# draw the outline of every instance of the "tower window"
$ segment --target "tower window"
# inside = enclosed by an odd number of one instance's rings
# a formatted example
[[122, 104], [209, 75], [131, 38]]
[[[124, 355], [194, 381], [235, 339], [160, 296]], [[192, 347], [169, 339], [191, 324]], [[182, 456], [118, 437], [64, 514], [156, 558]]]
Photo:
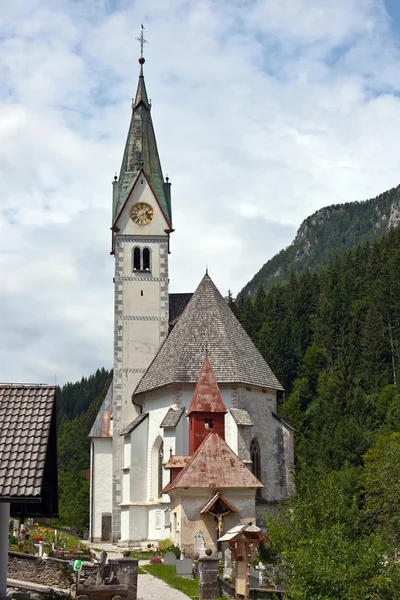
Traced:
[[135, 247], [133, 251], [133, 270], [141, 270], [141, 249], [137, 247]]
[[142, 269], [146, 271], [150, 271], [150, 252], [149, 248], [144, 248], [142, 254], [143, 262]]
[[151, 252], [149, 248], [134, 247], [132, 255], [132, 267], [133, 271], [151, 271]]
[[208, 429], [213, 429], [214, 421], [214, 419], [210, 418], [206, 418], [205, 421], [205, 428]]

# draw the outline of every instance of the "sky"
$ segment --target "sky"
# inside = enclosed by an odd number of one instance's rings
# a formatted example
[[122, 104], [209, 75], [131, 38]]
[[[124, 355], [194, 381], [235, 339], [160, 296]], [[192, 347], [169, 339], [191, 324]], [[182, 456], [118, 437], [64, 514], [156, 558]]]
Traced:
[[173, 227], [170, 261], [170, 292], [186, 292], [194, 290], [207, 269], [223, 296], [230, 289], [235, 296], [270, 257], [291, 243], [302, 220], [325, 205], [371, 198], [400, 183], [400, 8], [396, 0], [182, 0], [2, 0], [0, 10], [0, 382], [73, 382], [103, 366], [111, 369], [113, 352], [113, 259], [110, 255], [111, 183], [115, 172], [119, 172], [139, 71], [139, 34], [142, 21], [145, 28], [145, 77], [162, 165], [172, 184]]

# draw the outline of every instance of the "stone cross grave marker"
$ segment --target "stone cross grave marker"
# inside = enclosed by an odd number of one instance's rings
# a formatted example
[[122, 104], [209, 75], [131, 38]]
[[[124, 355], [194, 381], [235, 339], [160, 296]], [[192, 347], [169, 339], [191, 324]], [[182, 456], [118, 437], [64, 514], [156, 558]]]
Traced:
[[199, 531], [195, 536], [195, 553], [197, 553], [201, 559], [205, 556], [205, 542], [204, 535]]
[[231, 568], [232, 570], [232, 552], [230, 548], [227, 548], [224, 553], [224, 563], [223, 576], [224, 578], [229, 577], [229, 579], [232, 575]]

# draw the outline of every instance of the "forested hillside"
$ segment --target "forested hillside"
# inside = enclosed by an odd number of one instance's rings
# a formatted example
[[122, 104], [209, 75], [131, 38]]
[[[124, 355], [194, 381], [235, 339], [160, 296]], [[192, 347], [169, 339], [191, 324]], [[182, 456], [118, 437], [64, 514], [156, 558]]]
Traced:
[[268, 530], [274, 543], [268, 559], [281, 564], [284, 558], [289, 598], [360, 599], [400, 597], [400, 568], [394, 559], [400, 544], [400, 394], [397, 386], [400, 366], [400, 230], [395, 229], [374, 244], [365, 244], [345, 253], [318, 274], [306, 272], [291, 276], [287, 284], [276, 284], [266, 292], [260, 288], [253, 299], [243, 298], [230, 304], [286, 389], [286, 396], [280, 402], [279, 413], [297, 428], [295, 440], [296, 470], [296, 494], [276, 519], [268, 518]]
[[269, 260], [243, 289], [238, 296], [254, 295], [260, 285], [268, 288], [274, 283], [287, 281], [292, 272], [297, 273], [309, 270], [317, 272], [322, 266], [327, 265], [341, 255], [348, 249], [353, 248], [363, 242], [373, 242], [393, 228], [400, 224], [400, 185], [372, 199], [366, 201], [332, 205], [321, 209], [310, 216], [302, 223], [292, 244]]
[[60, 525], [72, 527], [81, 535], [89, 524], [89, 481], [87, 477], [87, 471], [90, 467], [90, 443], [87, 437], [112, 379], [112, 373], [102, 368], [88, 378], [82, 378], [80, 382], [66, 384], [56, 390], [58, 434], [59, 492], [59, 509], [60, 517], [58, 521]]

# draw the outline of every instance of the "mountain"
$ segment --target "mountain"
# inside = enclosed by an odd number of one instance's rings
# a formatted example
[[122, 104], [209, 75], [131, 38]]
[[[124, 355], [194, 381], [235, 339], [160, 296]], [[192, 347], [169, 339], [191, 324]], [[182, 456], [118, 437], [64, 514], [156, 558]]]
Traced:
[[378, 239], [390, 229], [396, 227], [400, 224], [400, 185], [370, 200], [333, 205], [320, 209], [303, 221], [292, 244], [265, 263], [255, 276], [241, 291], [238, 296], [254, 295], [260, 285], [268, 287], [273, 283], [287, 281], [291, 272], [299, 273], [308, 269], [315, 271], [328, 264], [337, 257], [342, 255], [345, 250], [367, 241], [373, 242]]

